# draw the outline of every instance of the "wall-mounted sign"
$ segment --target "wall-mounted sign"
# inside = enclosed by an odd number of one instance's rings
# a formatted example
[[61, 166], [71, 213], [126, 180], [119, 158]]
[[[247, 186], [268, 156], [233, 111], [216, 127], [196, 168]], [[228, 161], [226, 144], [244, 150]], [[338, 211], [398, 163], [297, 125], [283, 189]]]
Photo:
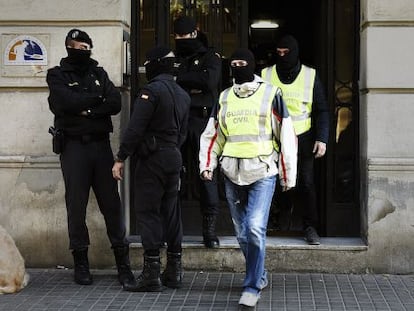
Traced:
[[48, 57], [49, 35], [41, 34], [2, 34], [2, 76], [18, 77], [29, 76], [44, 76], [46, 67], [48, 63]]
[[47, 51], [45, 45], [37, 38], [33, 36], [29, 35], [20, 35], [9, 42], [6, 47], [4, 57], [4, 65], [47, 65]]

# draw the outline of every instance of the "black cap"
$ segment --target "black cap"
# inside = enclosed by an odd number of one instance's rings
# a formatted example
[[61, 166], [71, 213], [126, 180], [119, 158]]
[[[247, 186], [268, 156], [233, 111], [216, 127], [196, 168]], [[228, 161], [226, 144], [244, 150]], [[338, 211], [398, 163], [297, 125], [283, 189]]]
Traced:
[[73, 40], [78, 42], [82, 42], [86, 43], [90, 45], [90, 48], [93, 48], [92, 40], [91, 39], [87, 33], [78, 29], [71, 29], [68, 33], [65, 40], [65, 44], [66, 46], [68, 45], [70, 40]]
[[164, 46], [158, 46], [149, 50], [146, 54], [146, 60], [149, 61], [158, 60], [166, 56], [170, 53], [172, 53], [172, 50]]
[[191, 18], [187, 16], [179, 16], [174, 22], [174, 33], [179, 34], [177, 35], [182, 35], [191, 33], [196, 30], [196, 25], [195, 21]]

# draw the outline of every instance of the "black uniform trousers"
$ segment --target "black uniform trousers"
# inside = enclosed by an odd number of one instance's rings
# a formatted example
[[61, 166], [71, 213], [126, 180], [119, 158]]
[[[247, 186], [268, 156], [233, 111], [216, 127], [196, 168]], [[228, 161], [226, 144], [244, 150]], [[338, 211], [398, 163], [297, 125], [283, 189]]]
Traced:
[[164, 240], [167, 242], [167, 252], [180, 253], [183, 233], [181, 215], [181, 210], [177, 203], [180, 173], [182, 162], [180, 150], [176, 147], [161, 147], [160, 150], [156, 151], [145, 158], [139, 158], [137, 164], [135, 171], [135, 183], [134, 187], [135, 205], [142, 243], [145, 251], [150, 251], [159, 250]]
[[[197, 113], [194, 112], [193, 108], [190, 112], [186, 142], [183, 147], [183, 154], [187, 154], [187, 148], [190, 148], [190, 159], [186, 159], [187, 162], [191, 161], [194, 168], [198, 176], [199, 166], [200, 137], [206, 126], [208, 121], [209, 115], [202, 117]], [[216, 171], [213, 175], [213, 180], [209, 181], [205, 181], [200, 178], [198, 178], [200, 193], [200, 207], [203, 215], [219, 215], [219, 197], [217, 179], [217, 175]], [[200, 108], [195, 108], [202, 110], [201, 106]]]
[[283, 193], [279, 182], [275, 191], [272, 203], [271, 215], [273, 224], [282, 230], [291, 230], [291, 226], [293, 218], [293, 209], [296, 205], [297, 215], [301, 216], [302, 225], [305, 230], [309, 225], [318, 230], [319, 222], [316, 191], [314, 177], [314, 156], [313, 152], [314, 140], [310, 132], [298, 137], [298, 151], [297, 178], [296, 187], [289, 191]]
[[70, 242], [70, 249], [77, 249], [87, 247], [90, 243], [88, 230], [85, 219], [88, 200], [91, 186], [95, 194], [99, 208], [104, 217], [108, 236], [112, 247], [120, 247], [128, 245], [125, 236], [125, 224], [116, 180], [112, 177], [113, 155], [111, 148], [109, 138], [84, 142], [80, 139], [68, 138], [63, 152], [60, 157], [65, 187], [65, 195], [69, 236]]
[[298, 137], [298, 173], [295, 195], [303, 208], [303, 224], [304, 228], [311, 226], [317, 229], [319, 224], [318, 221], [318, 216], [317, 201], [314, 178], [314, 153], [313, 155], [314, 140], [311, 134], [307, 134]]

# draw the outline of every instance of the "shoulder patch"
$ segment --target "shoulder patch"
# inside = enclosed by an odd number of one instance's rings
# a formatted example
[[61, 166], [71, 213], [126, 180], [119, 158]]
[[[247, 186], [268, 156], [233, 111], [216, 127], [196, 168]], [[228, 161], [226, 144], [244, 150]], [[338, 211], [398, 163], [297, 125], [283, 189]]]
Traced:
[[147, 94], [141, 94], [141, 99], [147, 100], [149, 97]]

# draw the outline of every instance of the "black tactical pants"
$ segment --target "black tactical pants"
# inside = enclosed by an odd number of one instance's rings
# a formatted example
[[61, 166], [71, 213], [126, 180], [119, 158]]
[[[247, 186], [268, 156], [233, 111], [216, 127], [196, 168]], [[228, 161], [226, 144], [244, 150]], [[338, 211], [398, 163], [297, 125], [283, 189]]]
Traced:
[[126, 246], [127, 244], [125, 237], [125, 225], [116, 180], [112, 177], [113, 155], [110, 145], [109, 139], [92, 140], [85, 142], [80, 139], [68, 138], [63, 152], [60, 157], [65, 187], [65, 195], [69, 236], [70, 244], [70, 249], [77, 249], [87, 247], [90, 243], [87, 225], [85, 219], [88, 200], [91, 186], [95, 194], [99, 208], [104, 217], [108, 236], [112, 247]]
[[135, 171], [134, 198], [137, 219], [144, 251], [159, 250], [164, 239], [167, 243], [167, 252], [180, 253], [183, 233], [182, 229], [181, 210], [177, 203], [180, 172], [182, 164], [181, 154], [178, 148], [172, 147], [167, 147], [153, 153], [146, 158], [138, 160]]
[[318, 229], [318, 218], [317, 199], [314, 180], [314, 156], [313, 152], [314, 141], [310, 135], [298, 138], [298, 174], [296, 190], [296, 195], [303, 208], [303, 222], [304, 228], [311, 226]]
[[[195, 175], [199, 176], [199, 159], [200, 137], [208, 121], [208, 116], [205, 118], [198, 117], [190, 114], [188, 128], [188, 134], [186, 142], [183, 148], [183, 154], [187, 155], [185, 166], [191, 166], [195, 171]], [[199, 183], [200, 195], [200, 207], [203, 215], [219, 215], [219, 197], [217, 179], [218, 172], [214, 172], [212, 181], [205, 181], [200, 178], [196, 178]]]

